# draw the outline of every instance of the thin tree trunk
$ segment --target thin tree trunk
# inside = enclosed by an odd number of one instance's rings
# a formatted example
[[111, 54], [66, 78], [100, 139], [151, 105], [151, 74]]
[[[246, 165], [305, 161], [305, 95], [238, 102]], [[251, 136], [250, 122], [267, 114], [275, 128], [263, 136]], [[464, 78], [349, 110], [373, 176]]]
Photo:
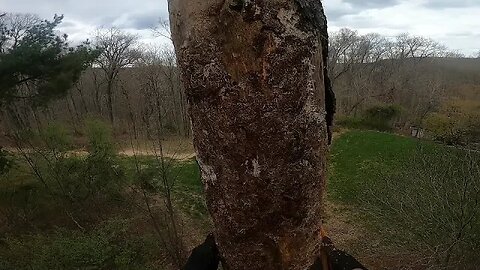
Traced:
[[80, 87], [77, 83], [76, 88], [79, 94], [83, 108], [84, 112], [84, 114], [88, 115], [89, 113], [89, 111], [85, 97], [82, 89], [83, 85]]
[[278, 0], [274, 1], [208, 0], [201, 1], [171, 0], [169, 6], [173, 38], [187, 96], [198, 162], [201, 168], [209, 210], [215, 224], [215, 235], [225, 269], [235, 270], [306, 269], [313, 263], [321, 248], [322, 200], [325, 179], [328, 132], [327, 124], [333, 119], [326, 111], [334, 100], [329, 87], [325, 87], [324, 75], [326, 70], [327, 42], [326, 20], [320, 0]]
[[113, 80], [115, 80], [111, 77], [109, 77], [107, 83], [107, 99], [108, 107], [109, 119], [112, 126], [113, 128], [114, 124], [114, 120], [113, 101]]
[[102, 113], [102, 104], [100, 90], [100, 84], [98, 80], [97, 74], [96, 74], [95, 70], [92, 70], [93, 80], [94, 80], [95, 96], [94, 103], [99, 114], [103, 116]]
[[[69, 93], [69, 96], [72, 103], [73, 109], [74, 112], [77, 120], [80, 121], [81, 119], [81, 113], [80, 113], [77, 105], [75, 101], [75, 99], [72, 93]], [[68, 102], [67, 103], [68, 105]]]
[[188, 115], [186, 103], [186, 99], [183, 87], [180, 87], [179, 91], [180, 95], [181, 114], [182, 116], [182, 124], [183, 136], [186, 137], [190, 137], [190, 121]]
[[[71, 120], [72, 122], [72, 126], [74, 130], [75, 134], [79, 134], [79, 131], [77, 127], [77, 121], [79, 121], [78, 113], [76, 119], [75, 115], [72, 110], [70, 106], [70, 103], [67, 99], [65, 103], [65, 104], [70, 115]], [[75, 107], [74, 110], [76, 110]]]
[[174, 80], [174, 72], [172, 67], [167, 67], [165, 72], [165, 76], [167, 77], [169, 91], [172, 99], [173, 107], [171, 111], [172, 112], [172, 116], [177, 135], [181, 135], [182, 131], [180, 126], [181, 120], [179, 115], [181, 114], [181, 110], [178, 105], [177, 96], [178, 96], [176, 90]]

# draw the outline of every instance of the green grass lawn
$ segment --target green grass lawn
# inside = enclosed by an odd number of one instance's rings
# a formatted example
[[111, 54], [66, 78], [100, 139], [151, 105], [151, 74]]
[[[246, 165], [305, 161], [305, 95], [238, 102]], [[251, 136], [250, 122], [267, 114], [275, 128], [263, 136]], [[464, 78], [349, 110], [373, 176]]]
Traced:
[[332, 201], [349, 206], [352, 212], [350, 218], [364, 227], [377, 238], [381, 252], [385, 251], [389, 254], [402, 254], [410, 259], [415, 260], [415, 264], [409, 265], [407, 259], [394, 267], [433, 267], [437, 269], [471, 269], [480, 263], [477, 255], [480, 249], [480, 156], [477, 152], [469, 151], [434, 143], [396, 135], [371, 131], [349, 131], [337, 138], [332, 146], [329, 166], [328, 197]]
[[[205, 202], [202, 183], [199, 169], [195, 159], [190, 159], [181, 161], [165, 158], [163, 165], [161, 159], [149, 156], [141, 156], [137, 157], [124, 157], [120, 158], [120, 164], [125, 168], [127, 177], [132, 184], [136, 182], [139, 175], [135, 164], [138, 163], [141, 173], [148, 175], [152, 179], [156, 179], [157, 183], [161, 185], [161, 179], [166, 178], [173, 188], [173, 198], [185, 213], [191, 217], [203, 220], [208, 219], [208, 213]], [[161, 192], [164, 188], [160, 187], [156, 189]], [[165, 175], [161, 172], [165, 170]], [[162, 166], [166, 169], [162, 170]]]
[[413, 156], [417, 155], [420, 148], [425, 148], [432, 149], [440, 146], [428, 141], [420, 141], [412, 138], [399, 136], [394, 134], [371, 131], [364, 131], [356, 130], [347, 132], [337, 138], [332, 145], [329, 169], [328, 187], [328, 194], [332, 199], [347, 203], [352, 203], [357, 202], [362, 190], [366, 187], [379, 180], [379, 177], [396, 172], [403, 167], [402, 165], [408, 162]]

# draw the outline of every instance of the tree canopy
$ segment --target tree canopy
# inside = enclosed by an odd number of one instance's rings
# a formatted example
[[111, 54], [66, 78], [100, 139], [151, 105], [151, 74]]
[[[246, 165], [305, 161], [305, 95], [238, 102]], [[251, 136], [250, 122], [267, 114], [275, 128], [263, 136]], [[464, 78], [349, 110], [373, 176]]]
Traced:
[[25, 14], [0, 14], [0, 107], [6, 103], [21, 99], [26, 99], [36, 106], [43, 104], [52, 99], [63, 96], [75, 83], [83, 72], [98, 55], [98, 51], [94, 49], [86, 42], [74, 47], [70, 46], [67, 40], [67, 35], [60, 36], [55, 28], [63, 21], [63, 16], [55, 15], [52, 21], [39, 19]]

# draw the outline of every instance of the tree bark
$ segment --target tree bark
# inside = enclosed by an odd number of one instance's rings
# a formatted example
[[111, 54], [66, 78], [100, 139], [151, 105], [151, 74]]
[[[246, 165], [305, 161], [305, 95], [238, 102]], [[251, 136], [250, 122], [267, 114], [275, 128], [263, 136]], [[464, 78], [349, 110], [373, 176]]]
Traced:
[[320, 0], [170, 0], [169, 7], [173, 39], [188, 101], [198, 162], [201, 168], [209, 210], [215, 225], [215, 235], [225, 269], [237, 270], [244, 269], [308, 269], [313, 263], [321, 247], [322, 196], [324, 188], [327, 152], [329, 139], [327, 126], [331, 125], [334, 99], [325, 77], [328, 42], [326, 20]]

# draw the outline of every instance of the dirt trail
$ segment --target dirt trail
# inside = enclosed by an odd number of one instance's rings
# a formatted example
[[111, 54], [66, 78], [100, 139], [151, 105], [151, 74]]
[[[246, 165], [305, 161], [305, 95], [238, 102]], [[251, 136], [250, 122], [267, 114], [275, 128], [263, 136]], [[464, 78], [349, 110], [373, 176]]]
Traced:
[[[126, 157], [141, 156], [160, 156], [160, 154], [153, 149], [148, 150], [146, 149], [135, 150], [131, 148], [127, 148], [118, 152], [119, 155], [128, 156]], [[194, 158], [197, 155], [193, 152], [164, 152], [163, 155], [164, 157], [177, 160], [186, 160]]]
[[332, 202], [328, 200], [325, 200], [325, 220], [324, 225], [327, 233], [332, 239], [339, 248], [344, 248], [350, 246], [352, 243], [360, 241], [364, 236], [366, 234], [366, 230], [358, 223], [352, 220], [352, 214], [353, 210], [348, 207], [337, 204]]
[[[148, 149], [134, 150], [131, 148], [126, 148], [118, 151], [118, 155], [130, 157], [137, 156], [160, 156], [160, 154], [153, 149]], [[194, 158], [196, 154], [192, 151], [190, 152], [163, 152], [163, 157], [178, 160], [186, 160]], [[22, 149], [20, 150], [16, 148], [6, 147], [5, 150], [11, 153], [17, 154], [26, 153], [30, 154], [35, 152], [38, 150], [32, 149]], [[88, 155], [88, 151], [83, 149], [79, 149], [75, 150], [67, 151], [67, 155], [72, 156], [84, 156]]]

